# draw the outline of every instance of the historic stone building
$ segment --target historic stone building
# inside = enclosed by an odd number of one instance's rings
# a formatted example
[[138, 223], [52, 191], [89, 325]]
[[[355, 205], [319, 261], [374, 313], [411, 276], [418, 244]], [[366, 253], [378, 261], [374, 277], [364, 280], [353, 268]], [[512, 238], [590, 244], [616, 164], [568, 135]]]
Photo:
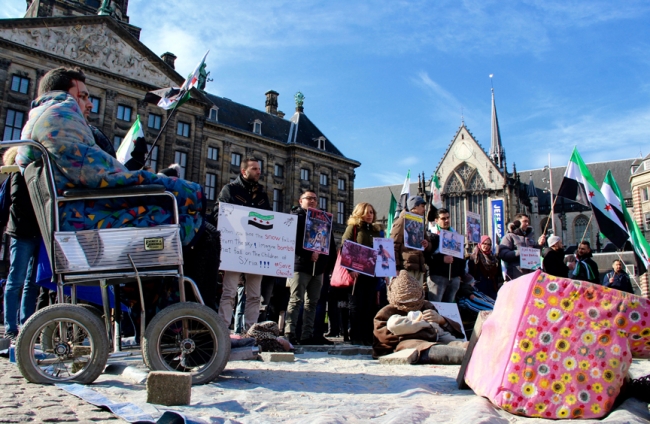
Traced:
[[[633, 216], [640, 229], [643, 231], [646, 240], [650, 241], [650, 154], [644, 158], [635, 160], [632, 165], [631, 169], [630, 184], [632, 193], [633, 211]], [[648, 274], [648, 272], [640, 278], [642, 287], [650, 288]]]
[[148, 142], [152, 142], [164, 127], [158, 145], [153, 149], [150, 164], [157, 171], [173, 163], [180, 163], [184, 178], [201, 183], [212, 206], [222, 186], [238, 176], [240, 161], [247, 156], [259, 159], [263, 172], [262, 181], [276, 210], [287, 212], [297, 201], [302, 189], [311, 188], [318, 194], [320, 207], [334, 214], [338, 235], [352, 210], [355, 170], [361, 163], [345, 157], [304, 113], [302, 93], [296, 95], [296, 112], [286, 120], [277, 107], [278, 92], [267, 91], [264, 111], [195, 89], [191, 90], [193, 99], [181, 106], [164, 128], [170, 112], [144, 101], [147, 92], [161, 88], [181, 85], [184, 78], [174, 70], [175, 55], [166, 52], [160, 58], [139, 41], [140, 29], [130, 24], [127, 14], [128, 0], [99, 1], [95, 0], [28, 0], [25, 18], [0, 20], [0, 85], [3, 89], [0, 101], [0, 121], [3, 125], [3, 139], [19, 138], [20, 131], [27, 119], [31, 101], [35, 98], [39, 80], [46, 71], [59, 66], [79, 67], [85, 72], [94, 107], [89, 120], [118, 145], [139, 114]]

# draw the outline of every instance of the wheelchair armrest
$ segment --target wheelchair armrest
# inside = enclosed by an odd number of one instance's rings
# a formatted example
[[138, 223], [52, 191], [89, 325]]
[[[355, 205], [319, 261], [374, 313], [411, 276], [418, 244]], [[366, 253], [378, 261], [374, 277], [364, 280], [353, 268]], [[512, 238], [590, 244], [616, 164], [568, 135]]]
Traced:
[[88, 198], [109, 197], [113, 197], [141, 195], [150, 195], [164, 193], [165, 191], [165, 186], [157, 184], [152, 184], [150, 185], [139, 185], [120, 188], [102, 189], [71, 189], [63, 191], [63, 197], [68, 198], [72, 197], [77, 198]]

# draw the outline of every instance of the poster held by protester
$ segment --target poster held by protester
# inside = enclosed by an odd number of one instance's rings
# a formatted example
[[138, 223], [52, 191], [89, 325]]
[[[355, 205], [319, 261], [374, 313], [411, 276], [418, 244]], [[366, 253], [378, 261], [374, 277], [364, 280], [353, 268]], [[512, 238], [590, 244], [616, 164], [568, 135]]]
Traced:
[[323, 254], [328, 255], [329, 253], [331, 234], [332, 220], [332, 214], [313, 208], [308, 208], [305, 222], [303, 247], [305, 250], [314, 251]]
[[394, 254], [394, 244], [392, 239], [388, 238], [373, 238], [373, 246], [377, 253], [377, 261], [375, 269], [375, 276], [380, 277], [392, 277], [397, 276], [396, 265]]
[[371, 276], [374, 276], [377, 259], [377, 250], [349, 240], [345, 240], [340, 253], [341, 255], [341, 266], [349, 270]]
[[540, 268], [541, 264], [540, 257], [540, 249], [533, 248], [527, 247], [519, 247], [520, 268], [525, 269], [529, 269], [534, 270]]
[[297, 226], [297, 219], [294, 215], [224, 203], [220, 203], [217, 229], [221, 232], [221, 270], [282, 277], [293, 277], [293, 272]]
[[480, 243], [481, 233], [481, 221], [480, 214], [467, 211], [466, 214], [466, 218], [467, 238], [470, 243]]
[[419, 250], [424, 250], [422, 243], [424, 239], [424, 217], [422, 216], [410, 213], [405, 213], [404, 218], [404, 244], [407, 248]]
[[464, 236], [460, 234], [447, 230], [441, 229], [439, 234], [440, 238], [440, 253], [463, 259], [464, 257]]

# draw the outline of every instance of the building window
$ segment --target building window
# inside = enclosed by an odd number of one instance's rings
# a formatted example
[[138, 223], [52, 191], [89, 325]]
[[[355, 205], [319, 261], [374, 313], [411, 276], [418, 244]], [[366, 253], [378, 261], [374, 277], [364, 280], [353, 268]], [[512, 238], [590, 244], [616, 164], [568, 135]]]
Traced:
[[337, 202], [337, 223], [342, 224], [346, 223], [345, 222], [345, 203], [343, 202]]
[[152, 144], [148, 144], [148, 151], [151, 151], [151, 153], [148, 160], [147, 159], [146, 165], [154, 170], [154, 173], [157, 169], [157, 162], [158, 150], [158, 146], [153, 147], [153, 151], [152, 148]]
[[5, 122], [5, 126], [3, 140], [17, 140], [21, 138], [21, 132], [23, 125], [25, 116], [23, 112], [12, 109], [7, 109], [7, 114]]
[[650, 198], [650, 187], [646, 186], [646, 187], [641, 188], [642, 201], [648, 201]]
[[132, 109], [131, 107], [123, 105], [118, 105], [117, 114], [117, 119], [129, 122], [131, 121]]
[[210, 109], [208, 119], [212, 121], [218, 121], [218, 108], [214, 107]]
[[319, 208], [326, 211], [327, 209], [327, 198], [325, 197], [319, 197]]
[[28, 93], [29, 83], [29, 79], [27, 78], [16, 75], [12, 75], [11, 91], [18, 92], [23, 94], [27, 94]]
[[303, 167], [300, 171], [300, 179], [306, 181], [310, 180], [309, 179], [309, 170], [304, 168]]
[[575, 235], [576, 244], [579, 244], [581, 240], [585, 240], [591, 242], [591, 233], [592, 227], [590, 223], [588, 218], [582, 215], [575, 219], [574, 223]]
[[96, 114], [99, 113], [100, 103], [101, 102], [100, 98], [92, 96], [91, 97], [90, 95], [89, 100], [92, 104], [91, 114], [92, 113]]
[[219, 151], [218, 148], [212, 147], [208, 147], [207, 155], [207, 159], [212, 160], [218, 160], [218, 155]]
[[179, 178], [184, 179], [185, 179], [186, 170], [187, 158], [187, 153], [179, 151], [175, 151], [175, 158], [174, 162], [180, 165], [180, 167]]
[[190, 136], [190, 124], [185, 122], [179, 121], [177, 124], [177, 135], [178, 135], [189, 138]]
[[118, 136], [114, 136], [113, 141], [113, 146], [116, 152], [117, 152], [120, 146], [123, 139], [123, 137]]
[[241, 154], [236, 153], [232, 153], [231, 160], [231, 165], [236, 166], [240, 166], [241, 162], [241, 158], [242, 158]]
[[646, 231], [650, 231], [650, 213], [646, 213], [644, 217], [644, 230]]
[[325, 150], [325, 147], [326, 139], [321, 137], [317, 140], [318, 142], [318, 149], [323, 150]]
[[262, 177], [264, 174], [264, 161], [262, 160], [258, 160], [259, 168], [260, 166], [260, 170]]
[[210, 173], [206, 173], [206, 179], [205, 186], [206, 198], [209, 200], [215, 200], [216, 182], [216, 174]]
[[275, 164], [274, 171], [274, 176], [281, 178], [284, 176], [284, 167], [281, 165]]
[[344, 191], [345, 189], [345, 179], [339, 178], [338, 181], [338, 185], [337, 183], [338, 190]]
[[322, 174], [321, 172], [320, 177], [320, 185], [327, 186], [328, 184], [328, 175], [326, 174]]
[[162, 116], [156, 114], [150, 113], [148, 117], [148, 128], [153, 128], [151, 129], [159, 130], [161, 127]]
[[282, 190], [278, 189], [274, 189], [273, 192], [273, 211], [282, 212], [283, 208], [283, 199]]
[[261, 128], [262, 122], [259, 120], [255, 120], [253, 124], [253, 132], [257, 134], [261, 134]]

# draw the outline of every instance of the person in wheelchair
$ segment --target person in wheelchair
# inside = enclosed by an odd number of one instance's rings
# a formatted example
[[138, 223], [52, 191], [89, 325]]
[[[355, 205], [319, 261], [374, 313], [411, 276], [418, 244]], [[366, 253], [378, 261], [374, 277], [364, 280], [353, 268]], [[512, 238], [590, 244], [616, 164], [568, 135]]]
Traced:
[[[185, 246], [194, 244], [204, 228], [205, 197], [200, 185], [189, 181], [162, 176], [145, 170], [130, 171], [113, 157], [98, 147], [85, 117], [91, 106], [84, 74], [78, 69], [57, 68], [46, 73], [39, 84], [39, 97], [34, 101], [21, 137], [39, 142], [48, 150], [53, 163], [56, 190], [61, 194], [67, 189], [76, 188], [101, 189], [106, 188], [119, 188], [138, 185], [160, 184], [175, 195], [178, 208], [182, 242]], [[140, 200], [112, 199], [100, 202], [79, 200], [65, 203], [60, 208], [60, 230], [67, 231], [133, 226], [142, 227], [171, 223], [172, 209], [158, 204], [145, 204]], [[38, 158], [40, 152], [25, 146], [20, 148], [15, 162], [23, 169]]]

